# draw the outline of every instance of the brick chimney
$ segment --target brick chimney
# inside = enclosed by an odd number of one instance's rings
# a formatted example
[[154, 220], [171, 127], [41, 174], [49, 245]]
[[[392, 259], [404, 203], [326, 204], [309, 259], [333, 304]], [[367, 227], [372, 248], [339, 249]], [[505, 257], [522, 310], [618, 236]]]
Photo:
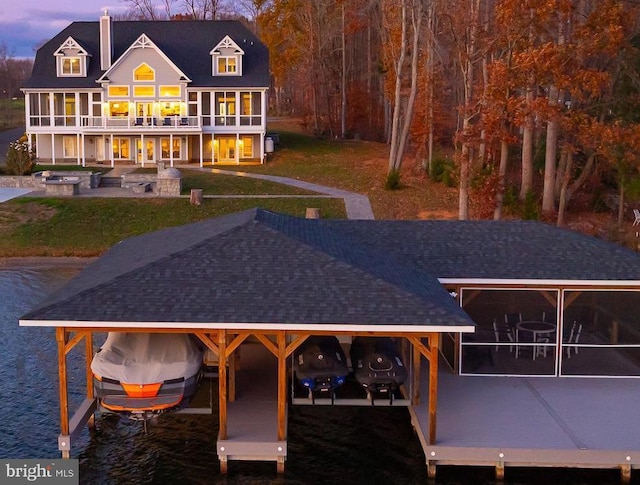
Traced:
[[113, 40], [112, 35], [113, 31], [112, 24], [112, 19], [109, 15], [107, 10], [105, 9], [103, 14], [100, 18], [100, 56], [101, 70], [105, 71], [111, 67], [113, 52]]

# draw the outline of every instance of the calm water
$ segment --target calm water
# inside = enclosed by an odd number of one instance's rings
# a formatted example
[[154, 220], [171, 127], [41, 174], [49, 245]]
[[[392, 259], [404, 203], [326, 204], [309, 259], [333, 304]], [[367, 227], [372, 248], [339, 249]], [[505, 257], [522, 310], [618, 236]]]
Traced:
[[[96, 430], [90, 434], [87, 430], [73, 446], [73, 457], [79, 458], [81, 484], [135, 484], [170, 483], [281, 484], [334, 483], [357, 484], [410, 484], [427, 483], [423, 454], [404, 409], [325, 407], [312, 408], [307, 406], [289, 408], [289, 455], [284, 476], [278, 477], [273, 463], [231, 462], [227, 477], [219, 475], [215, 444], [217, 433], [217, 417], [165, 415], [153, 421], [145, 435], [140, 423], [107, 415], [98, 416]], [[78, 271], [70, 268], [31, 270], [0, 270], [0, 434], [0, 458], [58, 458], [57, 442], [59, 415], [57, 385], [57, 354], [54, 331], [46, 328], [20, 328], [17, 319], [50, 292], [62, 285]], [[522, 485], [546, 484], [589, 485], [619, 484], [617, 471], [507, 469], [507, 483]], [[493, 470], [484, 468], [439, 467], [436, 484], [462, 485], [471, 484], [493, 484]], [[72, 406], [82, 400], [84, 389], [84, 355], [74, 350], [68, 357], [70, 399]], [[640, 484], [640, 471], [634, 471], [633, 483]]]

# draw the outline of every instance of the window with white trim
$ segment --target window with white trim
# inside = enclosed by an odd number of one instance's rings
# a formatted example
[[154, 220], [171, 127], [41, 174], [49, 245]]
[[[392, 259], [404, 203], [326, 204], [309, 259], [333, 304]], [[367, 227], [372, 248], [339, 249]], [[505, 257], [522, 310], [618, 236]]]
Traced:
[[78, 154], [78, 141], [76, 136], [63, 136], [63, 158], [77, 158]]
[[161, 159], [169, 159], [171, 158], [176, 159], [180, 159], [181, 155], [181, 138], [177, 137], [173, 137], [173, 144], [171, 145], [171, 138], [161, 138]]
[[155, 70], [145, 63], [142, 64], [133, 70], [133, 77], [134, 81], [155, 81]]
[[131, 149], [130, 142], [130, 138], [113, 138], [113, 142], [112, 153], [114, 159], [130, 159]]
[[61, 72], [63, 76], [77, 76], [81, 75], [81, 61], [80, 57], [61, 57]]

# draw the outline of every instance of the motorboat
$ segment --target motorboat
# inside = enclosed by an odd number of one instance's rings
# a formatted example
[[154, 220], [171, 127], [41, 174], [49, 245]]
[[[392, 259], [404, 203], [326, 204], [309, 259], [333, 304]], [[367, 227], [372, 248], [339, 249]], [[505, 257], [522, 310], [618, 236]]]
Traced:
[[101, 348], [94, 357], [91, 364], [95, 393], [101, 407], [109, 411], [126, 414], [134, 418], [145, 418], [184, 406], [196, 391], [202, 375], [203, 359], [203, 347], [196, 338], [188, 334], [138, 333], [110, 332]]
[[386, 394], [392, 403], [394, 393], [405, 381], [407, 377], [407, 370], [403, 363], [395, 342], [390, 337], [355, 337], [351, 343], [350, 355], [354, 376], [360, 385], [367, 390], [369, 397], [373, 400], [374, 394]]
[[307, 389], [312, 399], [315, 391], [330, 393], [332, 401], [335, 389], [345, 383], [349, 371], [346, 356], [337, 338], [333, 336], [309, 336], [297, 349], [294, 354], [294, 372], [301, 385]]

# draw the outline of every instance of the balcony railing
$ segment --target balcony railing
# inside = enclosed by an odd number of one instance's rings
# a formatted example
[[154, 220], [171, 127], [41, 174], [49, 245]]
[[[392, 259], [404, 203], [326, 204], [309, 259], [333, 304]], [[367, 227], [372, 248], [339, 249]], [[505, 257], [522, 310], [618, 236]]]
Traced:
[[198, 116], [179, 116], [157, 117], [104, 117], [86, 116], [82, 118], [82, 126], [89, 129], [105, 130], [120, 129], [143, 130], [155, 130], [170, 129], [185, 130], [189, 129], [200, 128], [200, 120]]

